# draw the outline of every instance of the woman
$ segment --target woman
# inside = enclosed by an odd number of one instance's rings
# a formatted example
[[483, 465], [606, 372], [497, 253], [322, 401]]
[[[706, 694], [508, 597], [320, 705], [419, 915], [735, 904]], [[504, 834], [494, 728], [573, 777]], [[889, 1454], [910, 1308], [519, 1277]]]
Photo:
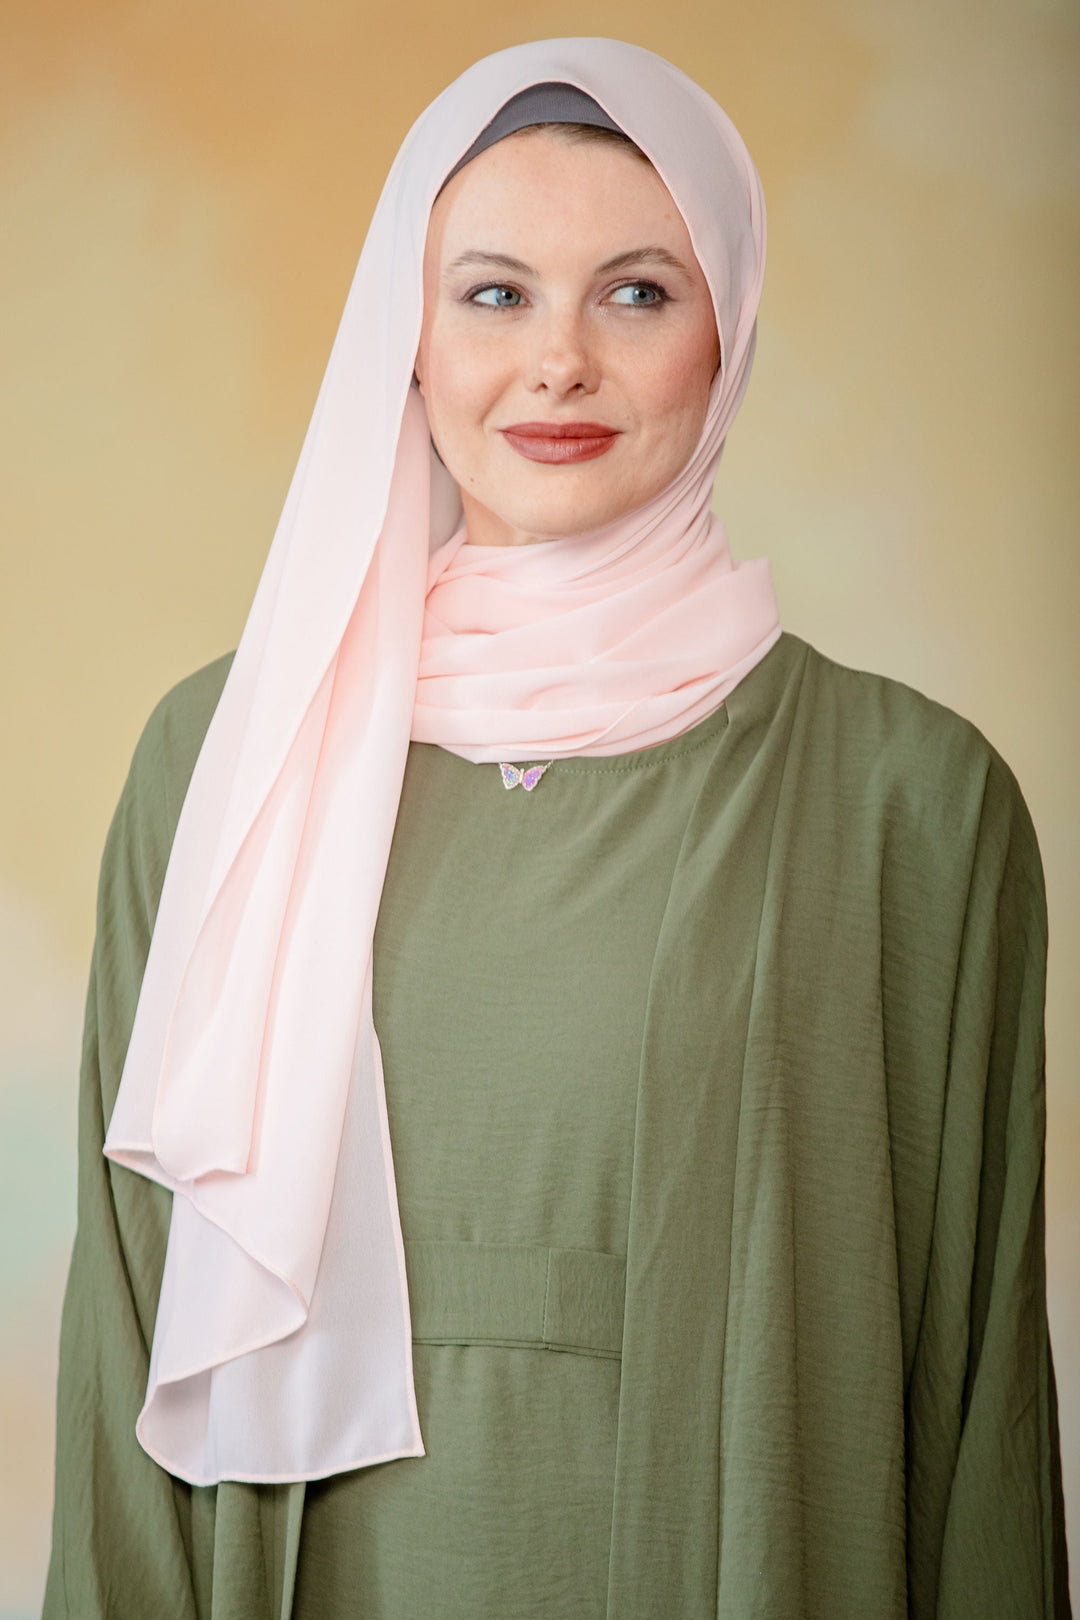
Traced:
[[276, 538], [238, 649], [167, 693], [142, 735], [105, 850], [84, 1052], [79, 1224], [62, 1328], [55, 1529], [45, 1616], [398, 1617], [1010, 1616], [1067, 1614], [1054, 1392], [1042, 1273], [1044, 891], [1034, 829], [1011, 771], [972, 724], [900, 683], [838, 665], [780, 627], [767, 562], [734, 562], [708, 500], [726, 436], [750, 376], [766, 246], [761, 182], [737, 133], [713, 100], [669, 63], [616, 40], [567, 39], [522, 46], [479, 61], [427, 109], [402, 146], [375, 214]]

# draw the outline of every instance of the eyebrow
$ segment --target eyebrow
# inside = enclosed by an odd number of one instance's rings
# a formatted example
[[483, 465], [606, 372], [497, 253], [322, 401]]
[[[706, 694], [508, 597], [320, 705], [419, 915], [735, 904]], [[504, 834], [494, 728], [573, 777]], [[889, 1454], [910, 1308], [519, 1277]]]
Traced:
[[[663, 266], [690, 275], [686, 264], [660, 245], [650, 245], [625, 251], [612, 257], [596, 268], [595, 274], [611, 273], [638, 264]], [[477, 264], [525, 275], [539, 275], [534, 268], [512, 256], [471, 248], [457, 257], [447, 268], [448, 274], [470, 265]]]

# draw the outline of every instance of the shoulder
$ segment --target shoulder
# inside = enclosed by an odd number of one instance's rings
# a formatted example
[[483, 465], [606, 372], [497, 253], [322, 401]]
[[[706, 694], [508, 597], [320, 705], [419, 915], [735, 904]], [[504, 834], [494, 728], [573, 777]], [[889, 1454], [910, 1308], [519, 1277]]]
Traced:
[[132, 757], [129, 786], [144, 804], [160, 797], [163, 811], [173, 830], [199, 753], [236, 653], [230, 651], [190, 673], [170, 687], [154, 706], [143, 727]]
[[844, 726], [845, 736], [875, 750], [887, 750], [891, 757], [923, 761], [956, 758], [965, 766], [987, 765], [995, 751], [983, 732], [968, 718], [896, 677], [848, 666], [806, 643], [806, 681], [819, 710]]
[[990, 817], [1031, 825], [1029, 811], [1013, 769], [978, 726], [962, 714], [898, 678], [847, 666], [806, 643], [802, 699], [810, 704], [814, 736], [826, 749], [833, 769], [849, 791], [862, 790], [890, 815], [924, 822], [928, 828], [961, 823], [969, 827]]
[[202, 743], [223, 689], [234, 654], [230, 652], [193, 671], [169, 688], [154, 706], [142, 728], [106, 838], [99, 879], [99, 908], [115, 916], [124, 907], [133, 927], [152, 923], [184, 798]]
[[795, 636], [789, 671], [796, 687], [784, 772], [796, 813], [818, 830], [874, 863], [883, 893], [897, 884], [954, 906], [966, 904], [973, 888], [992, 890], [1017, 883], [1026, 893], [1033, 915], [1045, 916], [1045, 877], [1033, 818], [1013, 768], [975, 722], [900, 679], [845, 665]]

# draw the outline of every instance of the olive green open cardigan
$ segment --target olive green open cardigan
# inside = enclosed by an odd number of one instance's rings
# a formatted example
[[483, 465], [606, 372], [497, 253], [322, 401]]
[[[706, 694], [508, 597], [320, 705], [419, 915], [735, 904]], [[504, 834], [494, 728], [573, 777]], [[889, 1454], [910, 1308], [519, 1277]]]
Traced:
[[[1053, 1372], [1046, 1323], [1043, 1237], [1045, 898], [1040, 856], [1029, 813], [1011, 770], [973, 724], [898, 681], [841, 666], [788, 632], [729, 696], [677, 862], [652, 968], [639, 1082], [626, 1277], [608, 1620], [893, 1620], [1022, 1620], [1069, 1615]], [[61, 1330], [54, 1537], [43, 1620], [287, 1620], [303, 1526], [305, 1485], [192, 1487], [161, 1470], [135, 1441], [169, 1225], [171, 1194], [102, 1156], [173, 834], [190, 774], [230, 665], [227, 655], [178, 684], [155, 708], [140, 739], [104, 849], [81, 1069], [79, 1216]]]

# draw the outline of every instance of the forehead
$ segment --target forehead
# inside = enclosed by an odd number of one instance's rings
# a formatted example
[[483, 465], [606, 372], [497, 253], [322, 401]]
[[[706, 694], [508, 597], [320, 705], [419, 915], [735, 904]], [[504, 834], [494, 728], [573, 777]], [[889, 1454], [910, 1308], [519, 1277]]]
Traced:
[[642, 241], [657, 241], [693, 259], [687, 227], [667, 187], [653, 166], [621, 143], [571, 139], [543, 130], [527, 129], [507, 137], [482, 152], [450, 180], [433, 204], [426, 246], [444, 261], [468, 247], [504, 246], [508, 235], [592, 251], [596, 243], [629, 234]]

